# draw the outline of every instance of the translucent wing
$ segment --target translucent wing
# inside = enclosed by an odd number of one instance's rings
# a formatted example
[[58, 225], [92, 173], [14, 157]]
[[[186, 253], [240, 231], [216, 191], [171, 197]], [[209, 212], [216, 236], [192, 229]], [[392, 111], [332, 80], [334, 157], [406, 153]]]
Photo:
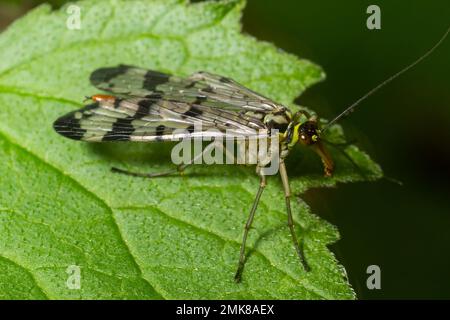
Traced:
[[189, 103], [181, 101], [175, 101], [154, 97], [144, 98], [134, 97], [118, 98], [114, 101], [110, 100], [100, 101], [87, 106], [79, 110], [74, 111], [56, 120], [53, 128], [60, 134], [72, 139], [90, 141], [158, 141], [175, 140], [188, 137], [192, 138], [246, 136], [253, 136], [263, 133], [267, 128], [260, 119], [236, 111], [206, 106], [201, 103]]
[[116, 95], [122, 95], [152, 98], [162, 98], [175, 101], [190, 103], [200, 102], [205, 106], [216, 108], [240, 111], [248, 111], [263, 114], [271, 112], [284, 112], [286, 108], [259, 94], [228, 78], [206, 72], [198, 72], [193, 74], [187, 78], [182, 78], [155, 71], [143, 69], [131, 66], [121, 65], [117, 67], [99, 69], [93, 72], [90, 79], [92, 84], [98, 88], [104, 90], [114, 93]]

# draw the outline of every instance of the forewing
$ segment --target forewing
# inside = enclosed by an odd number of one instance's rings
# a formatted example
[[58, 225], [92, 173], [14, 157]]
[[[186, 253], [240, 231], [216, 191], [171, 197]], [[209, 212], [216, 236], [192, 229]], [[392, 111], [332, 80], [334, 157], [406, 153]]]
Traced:
[[107, 100], [94, 103], [83, 108], [72, 112], [56, 120], [54, 124], [55, 130], [62, 135], [75, 140], [94, 141], [157, 141], [178, 140], [182, 138], [209, 138], [220, 137], [224, 138], [236, 136], [242, 137], [249, 136], [254, 136], [267, 127], [257, 118], [231, 110], [225, 110], [214, 108], [201, 104], [167, 100], [153, 97], [149, 98], [130, 97], [124, 99], [118, 98], [114, 101]]
[[121, 65], [117, 67], [96, 69], [91, 75], [91, 83], [98, 88], [104, 90], [111, 92], [117, 95], [127, 95], [150, 98], [162, 98], [169, 100], [191, 103], [200, 102], [204, 105], [209, 107], [239, 111], [245, 111], [254, 112], [256, 116], [262, 118], [264, 114], [271, 112], [278, 112], [286, 110], [286, 108], [228, 78], [206, 72], [198, 72], [193, 74], [187, 78], [178, 77], [156, 71], [147, 70], [131, 66]]

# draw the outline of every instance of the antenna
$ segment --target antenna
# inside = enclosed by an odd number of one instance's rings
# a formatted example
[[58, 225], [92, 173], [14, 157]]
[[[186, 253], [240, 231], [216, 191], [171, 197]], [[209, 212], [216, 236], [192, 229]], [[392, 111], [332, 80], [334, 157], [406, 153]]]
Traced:
[[383, 87], [407, 71], [415, 66], [431, 54], [446, 38], [450, 31], [450, 26], [445, 33], [435, 45], [424, 54], [412, 63], [407, 66], [384, 81], [378, 85], [356, 101], [337, 116], [326, 124], [321, 131], [322, 133], [326, 130], [332, 125], [342, 118], [348, 115], [354, 111], [355, 107], [359, 105], [363, 101]]

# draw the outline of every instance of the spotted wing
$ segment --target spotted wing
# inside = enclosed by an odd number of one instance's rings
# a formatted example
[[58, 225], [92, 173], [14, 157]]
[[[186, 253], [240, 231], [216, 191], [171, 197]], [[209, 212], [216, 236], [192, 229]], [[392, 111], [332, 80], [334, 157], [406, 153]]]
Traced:
[[116, 95], [121, 95], [151, 98], [162, 98], [169, 100], [190, 103], [196, 103], [200, 102], [205, 106], [222, 109], [240, 111], [253, 112], [253, 115], [262, 118], [266, 113], [283, 112], [286, 108], [232, 80], [228, 78], [203, 71], [195, 73], [186, 78], [178, 77], [156, 71], [148, 70], [126, 65], [122, 65], [115, 67], [98, 69], [91, 74], [91, 83], [99, 89], [111, 92]]
[[60, 134], [71, 139], [98, 142], [103, 141], [141, 141], [146, 142], [157, 141], [178, 140], [182, 138], [205, 138], [241, 136], [254, 136], [267, 128], [260, 119], [226, 108], [217, 108], [195, 102], [191, 103], [154, 97], [141, 98], [136, 96], [96, 102], [81, 109], [72, 112], [56, 120], [53, 128]]

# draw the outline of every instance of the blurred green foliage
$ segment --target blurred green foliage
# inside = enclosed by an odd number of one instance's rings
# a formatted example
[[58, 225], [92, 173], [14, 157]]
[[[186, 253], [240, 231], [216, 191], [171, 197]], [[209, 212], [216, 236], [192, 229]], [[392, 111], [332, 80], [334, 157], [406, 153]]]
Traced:
[[[354, 139], [378, 161], [387, 175], [402, 180], [403, 187], [386, 181], [373, 184], [343, 185], [336, 189], [310, 191], [304, 196], [314, 211], [338, 226], [343, 238], [333, 248], [348, 272], [359, 298], [450, 298], [450, 231], [450, 115], [449, 65], [450, 37], [429, 58], [366, 101], [348, 118], [341, 122], [349, 136]], [[244, 28], [251, 34], [271, 42], [288, 51], [310, 59], [323, 67], [328, 79], [303, 93], [298, 99], [301, 103], [312, 108], [324, 117], [330, 118], [385, 79], [427, 51], [443, 34], [449, 25], [450, 3], [446, 0], [423, 1], [419, 0], [375, 1], [381, 8], [382, 30], [371, 31], [366, 28], [366, 9], [373, 1], [352, 0], [343, 2], [329, 0], [309, 1], [288, 0], [278, 1], [250, 1], [244, 16]], [[380, 265], [382, 274], [382, 290], [367, 290], [366, 285], [366, 267], [372, 264]]]

